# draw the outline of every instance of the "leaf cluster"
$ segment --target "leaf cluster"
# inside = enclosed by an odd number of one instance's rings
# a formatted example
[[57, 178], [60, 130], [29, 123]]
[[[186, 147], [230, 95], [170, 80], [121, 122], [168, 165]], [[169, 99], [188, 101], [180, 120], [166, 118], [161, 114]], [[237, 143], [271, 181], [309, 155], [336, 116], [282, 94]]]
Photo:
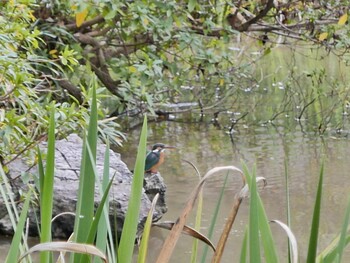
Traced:
[[[72, 132], [80, 132], [88, 120], [87, 116], [91, 95], [89, 91], [81, 86], [81, 103], [73, 96], [64, 90], [55, 88], [53, 84], [59, 77], [65, 74], [66, 69], [71, 70], [78, 65], [78, 57], [76, 51], [66, 46], [47, 55], [43, 53], [42, 47], [49, 45], [44, 41], [50, 34], [46, 31], [40, 31], [37, 25], [41, 22], [35, 17], [34, 10], [39, 7], [32, 1], [8, 1], [1, 3], [2, 7], [0, 14], [0, 93], [0, 155], [5, 164], [24, 152], [33, 158], [33, 151], [26, 151], [33, 148], [37, 142], [46, 138], [49, 119], [50, 105], [56, 108], [55, 120], [61, 129], [55, 131], [59, 137], [63, 137]], [[105, 121], [98, 127], [104, 138], [111, 136], [111, 141], [120, 143], [122, 135], [119, 131], [118, 124]], [[100, 118], [104, 118], [106, 114], [102, 106], [99, 111]], [[92, 77], [87, 86], [95, 85]], [[103, 98], [103, 94], [99, 93], [99, 98]]]

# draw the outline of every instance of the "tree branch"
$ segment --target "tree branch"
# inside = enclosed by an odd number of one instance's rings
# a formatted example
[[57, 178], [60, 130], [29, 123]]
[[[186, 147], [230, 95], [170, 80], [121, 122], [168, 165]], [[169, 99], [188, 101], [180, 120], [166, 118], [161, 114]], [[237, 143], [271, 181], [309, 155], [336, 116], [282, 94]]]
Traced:
[[238, 31], [246, 31], [250, 26], [251, 25], [257, 23], [261, 18], [265, 17], [267, 13], [271, 10], [272, 7], [274, 7], [274, 0], [268, 0], [268, 1], [265, 7], [259, 14], [254, 17], [237, 28]]
[[83, 102], [83, 97], [80, 89], [76, 87], [76, 86], [66, 79], [58, 79], [60, 80], [56, 80], [59, 85], [64, 89], [67, 90], [68, 93], [78, 100], [79, 104], [82, 104]]

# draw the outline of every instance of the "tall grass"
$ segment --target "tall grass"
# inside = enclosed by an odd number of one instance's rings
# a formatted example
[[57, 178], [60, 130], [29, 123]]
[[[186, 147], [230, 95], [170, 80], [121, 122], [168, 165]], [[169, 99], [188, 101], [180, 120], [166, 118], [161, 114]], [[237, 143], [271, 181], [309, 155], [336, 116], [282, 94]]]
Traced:
[[126, 214], [120, 244], [118, 250], [118, 262], [131, 262], [134, 248], [134, 244], [137, 230], [140, 207], [141, 201], [141, 197], [143, 185], [144, 171], [146, 151], [147, 133], [147, 120], [145, 116], [141, 133], [134, 173], [131, 190], [128, 208]]
[[[55, 159], [55, 120], [54, 116], [55, 114], [54, 105], [51, 105], [49, 129], [48, 138], [48, 147], [45, 173], [42, 173], [43, 169], [40, 169], [40, 175], [39, 173], [40, 181], [40, 216], [41, 220], [40, 243], [51, 242], [51, 223], [53, 204], [53, 189], [54, 181]], [[52, 258], [50, 257], [50, 253], [43, 251], [40, 255], [40, 262], [52, 262]], [[39, 165], [42, 167], [42, 164]]]
[[[97, 122], [97, 104], [95, 90], [91, 107], [91, 116], [87, 134], [84, 140], [78, 198], [75, 221], [73, 242], [51, 242], [51, 231], [52, 201], [54, 185], [55, 129], [54, 110], [52, 110], [50, 119], [48, 151], [45, 168], [41, 161], [41, 154], [38, 150], [40, 182], [39, 188], [41, 212], [41, 243], [29, 249], [26, 248], [25, 223], [30, 202], [31, 190], [27, 193], [21, 214], [17, 210], [6, 175], [0, 168], [2, 183], [0, 187], [0, 191], [10, 216], [15, 232], [11, 246], [7, 256], [6, 263], [16, 262], [18, 258], [31, 262], [30, 254], [36, 251], [40, 251], [40, 262], [52, 262], [53, 257], [51, 251], [66, 251], [74, 253], [70, 258], [71, 263], [86, 262], [112, 262], [131, 263], [134, 252], [134, 246], [139, 219], [146, 152], [147, 130], [147, 118], [145, 117], [141, 132], [130, 195], [130, 199], [120, 240], [120, 244], [116, 244], [112, 234], [112, 224], [109, 217], [109, 190], [113, 182], [113, 178], [109, 178], [109, 148], [106, 149], [102, 184], [96, 170]], [[240, 262], [280, 262], [270, 227], [270, 221], [282, 227], [290, 240], [291, 248], [290, 262], [296, 263], [298, 259], [298, 252], [297, 243], [292, 231], [286, 224], [277, 220], [269, 220], [264, 208], [257, 186], [261, 181], [265, 182], [264, 178], [256, 176], [255, 168], [251, 173], [243, 163], [243, 171], [234, 166], [218, 167], [209, 170], [194, 189], [177, 220], [172, 223], [162, 224], [171, 230], [158, 256], [157, 262], [162, 263], [168, 262], [181, 235], [184, 232], [202, 241], [213, 249], [211, 262], [221, 262], [226, 248], [226, 244], [243, 199], [249, 190], [250, 201], [249, 221], [245, 227], [245, 232], [242, 244], [234, 244], [241, 247]], [[211, 222], [209, 237], [214, 230], [219, 208], [221, 204], [225, 186], [228, 177], [238, 175], [238, 180], [242, 181], [242, 187], [235, 195], [219, 240], [216, 246], [205, 236], [186, 225], [189, 214], [195, 209], [195, 203], [201, 199], [202, 190], [206, 181], [214, 176], [220, 175], [226, 171], [226, 178]], [[316, 257], [322, 195], [322, 187], [324, 168], [322, 163], [315, 202], [310, 237], [307, 262], [341, 262], [345, 247], [350, 243], [349, 225], [350, 217], [350, 199], [345, 212], [343, 224], [339, 234], [329, 246]], [[149, 247], [148, 241], [155, 203], [155, 199], [146, 222], [144, 233], [139, 251], [138, 263], [146, 262], [147, 254]], [[195, 225], [199, 228], [201, 219], [202, 205], [200, 201], [196, 211], [196, 220]], [[95, 212], [94, 197], [95, 186], [97, 186], [101, 199], [100, 203]], [[194, 244], [192, 262], [196, 262], [199, 242]], [[208, 253], [204, 250], [201, 258], [204, 263]], [[287, 210], [289, 211], [289, 198]]]
[[[79, 181], [79, 188], [76, 214], [75, 221], [73, 242], [66, 243], [62, 242], [51, 242], [51, 227], [54, 174], [55, 146], [55, 130], [54, 111], [52, 107], [50, 119], [46, 165], [45, 170], [41, 160], [41, 154], [38, 150], [40, 183], [39, 189], [41, 212], [41, 238], [40, 243], [21, 255], [21, 259], [31, 262], [30, 253], [41, 251], [40, 262], [52, 262], [52, 251], [64, 251], [73, 252], [70, 262], [89, 262], [90, 260], [87, 255], [101, 257], [95, 258], [95, 262], [107, 261], [104, 253], [108, 253], [109, 262], [131, 262], [137, 230], [142, 191], [144, 167], [146, 151], [147, 129], [147, 121], [146, 116], [143, 126], [133, 180], [131, 190], [129, 203], [118, 251], [114, 250], [116, 246], [112, 235], [111, 224], [109, 217], [109, 209], [108, 194], [113, 178], [109, 179], [109, 148], [107, 147], [105, 156], [103, 182], [99, 181], [96, 170], [97, 122], [97, 108], [96, 93], [93, 89], [90, 119], [87, 135], [84, 140]], [[13, 258], [18, 258], [19, 236], [24, 233], [24, 224], [29, 206], [30, 192], [28, 193], [20, 218], [14, 200], [7, 202], [8, 196], [12, 197], [10, 186], [8, 185], [6, 176], [1, 169], [3, 181], [6, 182], [7, 189], [0, 187], [2, 197], [8, 205], [8, 210], [12, 218], [12, 222], [16, 232], [6, 262], [11, 263], [17, 261]], [[95, 213], [94, 199], [95, 183], [100, 188], [101, 202]], [[89, 245], [94, 242], [96, 236], [97, 247]], [[22, 240], [26, 245], [27, 239], [22, 236]]]

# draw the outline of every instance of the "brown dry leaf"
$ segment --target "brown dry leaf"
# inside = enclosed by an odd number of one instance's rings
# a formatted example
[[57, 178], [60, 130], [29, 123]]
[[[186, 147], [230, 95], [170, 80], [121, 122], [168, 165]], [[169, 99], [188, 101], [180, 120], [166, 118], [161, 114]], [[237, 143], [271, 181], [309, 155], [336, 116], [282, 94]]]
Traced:
[[245, 179], [242, 171], [238, 168], [234, 166], [225, 166], [223, 167], [217, 167], [210, 170], [207, 173], [202, 179], [193, 191], [183, 210], [173, 227], [164, 243], [161, 251], [156, 262], [157, 263], [164, 263], [168, 262], [172, 254], [178, 240], [185, 225], [185, 223], [189, 214], [192, 210], [200, 192], [206, 180], [211, 177], [215, 174], [222, 171], [226, 171], [230, 170], [235, 172], [239, 172], [241, 176], [243, 181], [243, 185], [245, 185]]
[[[190, 226], [185, 225], [182, 231], [182, 233], [183, 233], [198, 239], [202, 241], [208, 245], [215, 251], [215, 247], [211, 241], [204, 235], [199, 232], [193, 228], [189, 227]], [[161, 222], [153, 223], [152, 226], [156, 226], [164, 229], [171, 230], [175, 223], [176, 222], [172, 222], [166, 221], [168, 222]]]

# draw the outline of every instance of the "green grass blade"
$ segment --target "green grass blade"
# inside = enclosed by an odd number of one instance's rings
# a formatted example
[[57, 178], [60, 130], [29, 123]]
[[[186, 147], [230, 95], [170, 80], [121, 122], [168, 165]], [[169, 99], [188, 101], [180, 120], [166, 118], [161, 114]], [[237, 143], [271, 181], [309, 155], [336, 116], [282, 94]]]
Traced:
[[[289, 228], [291, 228], [290, 209], [290, 201], [289, 184], [288, 165], [287, 159], [284, 160], [285, 172], [285, 183], [286, 201], [286, 206], [287, 220], [287, 224]], [[292, 262], [291, 247], [290, 241], [288, 238], [288, 262], [290, 263]]]
[[146, 262], [148, 246], [149, 237], [153, 219], [153, 215], [155, 210], [156, 204], [158, 200], [159, 196], [159, 193], [157, 193], [154, 198], [152, 202], [152, 205], [147, 217], [146, 224], [145, 222], [144, 230], [142, 236], [141, 243], [139, 251], [138, 259], [137, 263], [142, 263]]
[[42, 155], [39, 147], [37, 147], [38, 162], [38, 166], [39, 180], [40, 194], [44, 192], [43, 191], [45, 176], [44, 176], [45, 174], [43, 164]]
[[[227, 173], [222, 188], [217, 202], [213, 213], [213, 217], [211, 219], [209, 228], [208, 233], [208, 238], [211, 239], [213, 235], [219, 211], [221, 205], [224, 192], [227, 182], [228, 176], [229, 178], [229, 173]], [[202, 254], [201, 263], [205, 263], [208, 251], [208, 246], [204, 246], [204, 249]]]
[[[198, 196], [198, 202], [196, 214], [195, 225], [195, 230], [200, 231], [201, 222], [201, 218], [203, 207], [203, 189], [201, 189]], [[191, 253], [191, 263], [195, 263], [197, 262], [198, 246], [198, 239], [194, 239], [193, 241]]]
[[[318, 263], [324, 262], [325, 263], [332, 263], [336, 261], [336, 259], [338, 252], [338, 247], [340, 236], [339, 234], [331, 243], [331, 244], [327, 246], [327, 248], [322, 251], [317, 258], [316, 261]], [[347, 234], [346, 238], [345, 239], [345, 246], [347, 246], [350, 242], [350, 234]]]
[[323, 181], [324, 167], [324, 163], [322, 162], [321, 168], [318, 185], [317, 194], [314, 209], [312, 223], [310, 237], [309, 242], [307, 259], [306, 263], [314, 263], [316, 259], [317, 248], [318, 238], [319, 225], [320, 217], [321, 206], [322, 188]]
[[[48, 139], [48, 143], [46, 165], [44, 179], [42, 180], [44, 184], [41, 190], [42, 190], [40, 198], [41, 232], [40, 239], [40, 243], [51, 242], [51, 225], [53, 202], [53, 190], [54, 180], [55, 158], [55, 109], [53, 104], [51, 107], [49, 128]], [[40, 252], [40, 262], [52, 262], [52, 258], [50, 256], [51, 252]]]
[[30, 190], [26, 195], [25, 200], [19, 220], [15, 230], [15, 233], [12, 239], [11, 245], [8, 254], [6, 258], [5, 263], [8, 263], [17, 262], [17, 258], [19, 250], [19, 248], [21, 245], [21, 238], [23, 233], [29, 207], [32, 190]]
[[[89, 230], [91, 227], [94, 216], [94, 204], [95, 182], [95, 171], [94, 166], [96, 158], [97, 138], [97, 106], [96, 91], [93, 86], [91, 107], [90, 114], [90, 118], [87, 137], [84, 138], [82, 158], [79, 180], [78, 200], [77, 202], [75, 224], [74, 229], [75, 237], [75, 241], [79, 243], [86, 243], [88, 238]], [[85, 256], [74, 254], [74, 262], [80, 262], [79, 258], [84, 261]], [[87, 149], [87, 144], [90, 148], [92, 154], [90, 155]]]
[[240, 261], [238, 262], [242, 263], [246, 263], [247, 261], [247, 255], [248, 239], [248, 231], [249, 231], [247, 226], [246, 226], [244, 234], [244, 239], [243, 237], [241, 252], [240, 257]]
[[120, 243], [118, 249], [118, 262], [131, 262], [132, 258], [138, 223], [139, 213], [141, 201], [141, 197], [143, 185], [144, 173], [144, 168], [146, 152], [147, 132], [147, 119], [145, 115], [139, 144], [137, 156], [131, 190], [129, 202], [122, 233]]
[[[267, 262], [271, 263], [275, 263], [279, 262], [278, 260], [277, 253], [272, 234], [268, 219], [261, 199], [259, 195], [259, 193], [257, 193], [258, 206], [259, 218], [259, 227], [262, 243], [264, 250], [264, 254], [266, 261]], [[247, 179], [248, 184], [250, 184], [251, 180], [250, 178], [252, 177], [246, 165], [243, 162], [243, 171]], [[255, 171], [252, 172], [255, 174]]]
[[[5, 206], [12, 226], [15, 232], [17, 228], [17, 223], [19, 220], [19, 216], [17, 208], [17, 202], [15, 202], [13, 192], [9, 181], [8, 178], [3, 169], [1, 163], [0, 164], [0, 193], [2, 197], [2, 200]], [[25, 249], [29, 249], [28, 248], [27, 242], [24, 242], [23, 245], [21, 244], [17, 247], [17, 251], [18, 250], [22, 253], [24, 253]], [[26, 239], [23, 232], [23, 240], [27, 240]]]
[[337, 251], [338, 255], [337, 258], [337, 262], [340, 263], [342, 258], [344, 248], [346, 244], [346, 238], [349, 224], [350, 212], [350, 198], [348, 198], [348, 203], [344, 218], [344, 222], [343, 223], [341, 232], [338, 246]]
[[[89, 233], [86, 244], [87, 243], [93, 243], [95, 238], [98, 226], [98, 224], [100, 221], [101, 216], [103, 213], [104, 205], [108, 197], [110, 188], [111, 188], [114, 178], [114, 176], [110, 181], [98, 207], [96, 212], [95, 217], [89, 230]], [[106, 227], [105, 225], [105, 229], [107, 229]]]
[[250, 262], [258, 263], [261, 262], [260, 254], [260, 250], [259, 227], [259, 212], [258, 207], [259, 205], [256, 181], [256, 178], [254, 172], [251, 177], [251, 181], [249, 185], [250, 189], [250, 201], [249, 224], [249, 254]]
[[[96, 239], [96, 247], [100, 249], [104, 254], [107, 250], [107, 241], [108, 228], [110, 228], [109, 213], [109, 198], [107, 198], [104, 204], [103, 212], [101, 216], [101, 218], [98, 224], [97, 234]], [[107, 139], [106, 148], [106, 149], [104, 157], [104, 168], [102, 182], [102, 191], [105, 192], [108, 187], [109, 181], [110, 181], [109, 176], [109, 170], [110, 158], [109, 151], [110, 149], [109, 142]], [[95, 263], [100, 263], [103, 261], [99, 258], [95, 258]], [[113, 260], [109, 257], [109, 261]]]

